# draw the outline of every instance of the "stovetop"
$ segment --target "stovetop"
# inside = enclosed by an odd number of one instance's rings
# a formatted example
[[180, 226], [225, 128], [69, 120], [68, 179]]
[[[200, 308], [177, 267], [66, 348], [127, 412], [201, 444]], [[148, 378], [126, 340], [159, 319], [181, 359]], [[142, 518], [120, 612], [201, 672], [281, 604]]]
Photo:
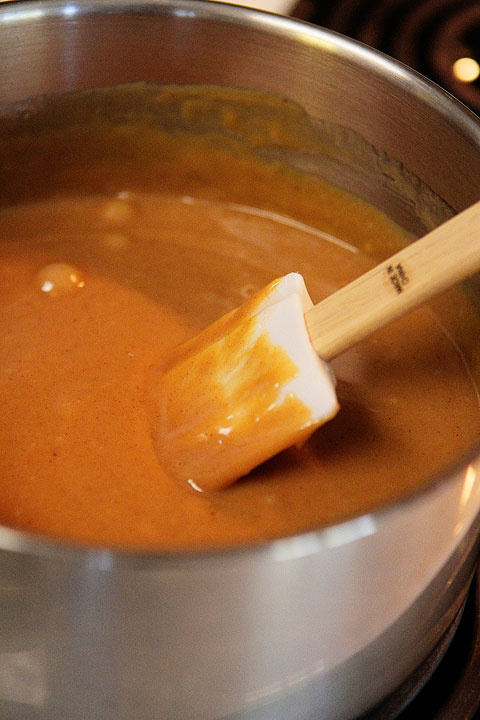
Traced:
[[291, 14], [361, 41], [405, 63], [440, 85], [480, 115], [480, 0], [299, 0]]

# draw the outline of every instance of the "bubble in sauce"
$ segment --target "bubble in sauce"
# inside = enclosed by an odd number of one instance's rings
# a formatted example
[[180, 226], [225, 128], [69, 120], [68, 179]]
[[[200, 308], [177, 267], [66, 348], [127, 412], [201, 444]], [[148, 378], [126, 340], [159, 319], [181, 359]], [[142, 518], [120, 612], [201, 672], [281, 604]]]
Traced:
[[130, 220], [134, 213], [134, 209], [129, 196], [128, 192], [120, 192], [114, 199], [110, 200], [103, 205], [100, 211], [103, 219], [111, 223], [118, 224], [122, 224]]
[[248, 299], [254, 295], [259, 289], [258, 285], [256, 285], [252, 283], [247, 283], [247, 284], [243, 286], [240, 290], [240, 294], [243, 298]]
[[125, 234], [116, 232], [112, 232], [110, 233], [106, 233], [103, 237], [104, 244], [108, 247], [113, 250], [121, 250], [125, 249], [129, 246], [130, 240]]
[[42, 268], [36, 276], [35, 283], [40, 290], [51, 297], [55, 297], [67, 295], [85, 286], [85, 277], [81, 270], [69, 264], [63, 263], [52, 263]]

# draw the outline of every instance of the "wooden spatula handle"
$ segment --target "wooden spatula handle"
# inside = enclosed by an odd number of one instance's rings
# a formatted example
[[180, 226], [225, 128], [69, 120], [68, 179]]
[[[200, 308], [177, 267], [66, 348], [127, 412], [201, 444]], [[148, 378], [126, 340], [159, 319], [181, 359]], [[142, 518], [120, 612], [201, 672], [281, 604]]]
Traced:
[[425, 302], [432, 297], [480, 269], [480, 201], [403, 249], [392, 257], [319, 303], [306, 313], [305, 318], [312, 343], [319, 356], [328, 360], [340, 354], [376, 330]]

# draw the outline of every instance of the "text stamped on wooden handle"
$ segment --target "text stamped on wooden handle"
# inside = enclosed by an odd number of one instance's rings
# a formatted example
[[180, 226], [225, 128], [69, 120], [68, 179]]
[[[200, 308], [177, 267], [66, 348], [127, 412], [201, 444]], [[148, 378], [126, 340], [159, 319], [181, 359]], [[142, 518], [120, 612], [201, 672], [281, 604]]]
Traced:
[[402, 263], [399, 262], [395, 264], [389, 264], [386, 269], [388, 279], [397, 294], [401, 294], [410, 281], [409, 277]]

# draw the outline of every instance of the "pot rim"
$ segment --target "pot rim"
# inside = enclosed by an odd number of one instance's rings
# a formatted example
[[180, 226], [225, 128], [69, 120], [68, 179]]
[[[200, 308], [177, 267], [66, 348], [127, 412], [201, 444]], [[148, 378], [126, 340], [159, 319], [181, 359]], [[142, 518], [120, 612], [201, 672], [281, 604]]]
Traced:
[[[361, 66], [380, 75], [386, 75], [399, 86], [421, 98], [424, 104], [457, 128], [477, 146], [480, 154], [480, 122], [476, 115], [445, 90], [413, 69], [371, 47], [333, 31], [296, 19], [252, 8], [207, 0], [142, 0], [136, 3], [129, 0], [90, 0], [78, 4], [64, 0], [6, 0], [0, 7], [0, 27], [12, 23], [26, 23], [51, 18], [68, 19], [105, 13], [120, 15], [160, 15], [191, 19], [210, 20], [257, 28], [270, 34], [283, 35], [310, 48], [327, 48], [337, 56], [348, 54]], [[104, 570], [115, 569], [118, 564], [139, 567], [166, 566], [235, 557], [248, 558], [262, 555], [266, 558], [292, 558], [310, 555], [325, 547], [337, 547], [374, 533], [376, 528], [398, 512], [406, 511], [437, 491], [440, 486], [451, 482], [480, 458], [480, 439], [464, 456], [432, 478], [425, 485], [402, 498], [387, 503], [375, 509], [317, 529], [288, 536], [240, 546], [197, 550], [193, 549], [155, 550], [108, 547], [69, 542], [0, 525], [0, 549], [90, 564]]]

